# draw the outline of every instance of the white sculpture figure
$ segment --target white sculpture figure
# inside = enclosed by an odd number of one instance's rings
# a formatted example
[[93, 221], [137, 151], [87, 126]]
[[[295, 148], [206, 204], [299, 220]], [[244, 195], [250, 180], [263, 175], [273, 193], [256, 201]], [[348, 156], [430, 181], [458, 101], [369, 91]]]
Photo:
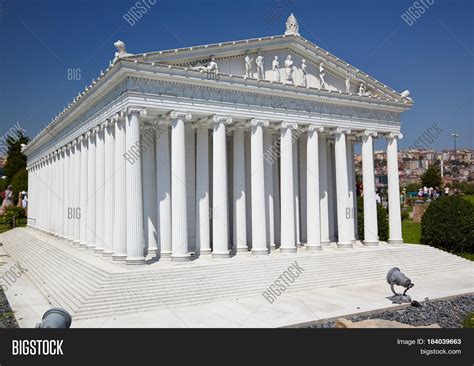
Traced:
[[246, 73], [245, 77], [248, 78], [252, 78], [252, 67], [253, 57], [251, 58], [248, 54], [245, 58], [245, 69]]
[[326, 84], [324, 79], [325, 75], [324, 66], [322, 62], [320, 64], [319, 71], [320, 85], [319, 89], [323, 89], [322, 88], [326, 89]]
[[132, 55], [126, 52], [126, 47], [124, 42], [120, 40], [119, 40], [114, 43], [114, 47], [116, 47], [117, 51], [116, 53], [115, 51], [115, 57], [113, 61], [114, 62], [121, 58]]
[[212, 55], [211, 60], [207, 66], [207, 70], [208, 72], [212, 72], [217, 75], [218, 73], [218, 65], [216, 61], [214, 55], [213, 57]]
[[211, 60], [205, 66], [203, 65], [202, 64], [197, 66], [191, 67], [191, 69], [196, 70], [202, 71], [206, 71], [209, 73], [213, 73], [217, 75], [218, 73], [218, 65], [216, 61], [214, 56], [211, 56]]
[[410, 91], [408, 90], [406, 90], [402, 92], [401, 95], [404, 98], [410, 101], [414, 101], [413, 100], [410, 96]]
[[345, 82], [346, 89], [346, 93], [350, 93], [350, 80], [348, 76], [347, 75]]
[[257, 80], [265, 79], [264, 66], [264, 60], [263, 56], [259, 56], [256, 58], [257, 70]]
[[279, 65], [278, 56], [275, 56], [275, 57], [272, 63], [272, 68], [274, 76], [273, 79], [276, 82], [280, 82], [280, 74]]
[[299, 25], [297, 20], [293, 14], [294, 13], [291, 13], [286, 22], [286, 28], [285, 35], [299, 35]]
[[288, 55], [286, 60], [285, 61], [285, 81], [287, 82], [291, 82], [292, 80], [293, 67], [293, 63], [291, 55]]
[[303, 78], [303, 83], [302, 85], [306, 87], [307, 85], [307, 67], [306, 60], [304, 59], [302, 59], [301, 70], [302, 70]]
[[359, 96], [367, 95], [366, 94], [366, 88], [364, 84], [364, 83], [361, 82], [359, 86], [359, 94], [358, 92]]

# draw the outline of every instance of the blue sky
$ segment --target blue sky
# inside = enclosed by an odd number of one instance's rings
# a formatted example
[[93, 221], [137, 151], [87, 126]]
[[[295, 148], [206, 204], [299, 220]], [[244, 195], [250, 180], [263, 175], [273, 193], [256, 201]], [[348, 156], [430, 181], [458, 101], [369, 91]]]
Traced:
[[[113, 0], [41, 0], [0, 0], [0, 89], [1, 135], [17, 122], [32, 136], [36, 135], [51, 119], [107, 66], [115, 51], [113, 44], [118, 38], [125, 41], [129, 52], [134, 53], [280, 34], [284, 32], [285, 19], [292, 11], [299, 21], [301, 35], [329, 51], [398, 91], [409, 89], [416, 105], [402, 117], [404, 138], [399, 147], [408, 147], [435, 122], [444, 131], [430, 147], [438, 149], [453, 148], [452, 132], [459, 133], [458, 147], [474, 148], [473, 125], [474, 106], [473, 69], [473, 0], [425, 0], [417, 2], [426, 11], [410, 26], [401, 17], [414, 2], [406, 0], [326, 0], [233, 1], [143, 0], [139, 2], [150, 5], [146, 14], [132, 26], [122, 18], [137, 1]], [[80, 69], [81, 80], [68, 80], [68, 69]], [[276, 21], [268, 21], [265, 15], [269, 12], [277, 15]]]

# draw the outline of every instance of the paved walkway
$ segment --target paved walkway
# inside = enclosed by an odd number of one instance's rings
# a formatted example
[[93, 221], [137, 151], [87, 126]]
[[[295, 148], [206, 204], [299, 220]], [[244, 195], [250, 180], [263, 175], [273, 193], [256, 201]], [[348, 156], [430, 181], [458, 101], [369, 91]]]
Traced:
[[[418, 245], [382, 245], [373, 249], [359, 245], [352, 249], [324, 248], [323, 252], [309, 252], [303, 249], [295, 254], [285, 255], [275, 252], [268, 256], [260, 257], [246, 254], [223, 260], [201, 258], [189, 263], [156, 262], [140, 268], [118, 265], [31, 229], [19, 229], [0, 235], [1, 248], [7, 256], [0, 257], [10, 266], [18, 262], [25, 272], [7, 289], [6, 293], [21, 327], [32, 327], [40, 320], [43, 313], [52, 306], [64, 307], [73, 314], [73, 327], [280, 327], [395, 306], [385, 298], [391, 294], [385, 276], [390, 267], [399, 266], [416, 285], [409, 292], [414, 299], [422, 300], [426, 297], [432, 299], [474, 292], [474, 263], [430, 247]], [[302, 275], [293, 282], [283, 294], [270, 303], [261, 295], [295, 260], [303, 269]]]

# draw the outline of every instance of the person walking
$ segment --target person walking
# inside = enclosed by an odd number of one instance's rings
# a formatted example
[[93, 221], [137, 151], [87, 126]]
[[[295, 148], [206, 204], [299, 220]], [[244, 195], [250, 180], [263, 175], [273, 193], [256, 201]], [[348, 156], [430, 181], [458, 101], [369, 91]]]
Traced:
[[13, 194], [13, 189], [12, 185], [9, 185], [6, 190], [5, 193], [4, 199], [2, 203], [2, 205], [0, 209], [0, 215], [3, 215], [7, 209], [8, 208], [13, 206], [14, 205]]

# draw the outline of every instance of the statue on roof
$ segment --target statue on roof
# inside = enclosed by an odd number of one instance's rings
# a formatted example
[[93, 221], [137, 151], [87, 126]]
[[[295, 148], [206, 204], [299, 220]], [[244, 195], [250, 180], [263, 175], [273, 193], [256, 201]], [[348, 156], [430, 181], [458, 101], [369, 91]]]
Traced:
[[307, 67], [306, 60], [304, 59], [302, 59], [301, 64], [301, 69], [303, 78], [302, 83], [303, 83], [302, 85], [306, 87], [307, 85]]
[[299, 26], [298, 22], [293, 13], [291, 13], [286, 22], [286, 28], [285, 35], [300, 35], [299, 32]]
[[323, 63], [322, 62], [320, 63], [319, 72], [320, 84], [319, 89], [326, 89], [325, 75], [325, 71]]
[[264, 64], [264, 60], [263, 56], [259, 55], [256, 59], [257, 71], [257, 80], [265, 79]]
[[280, 72], [279, 67], [280, 67], [278, 59], [278, 56], [275, 56], [273, 61], [272, 64], [272, 69], [274, 74], [273, 79], [273, 81], [278, 82], [280, 82]]
[[121, 58], [133, 55], [131, 54], [126, 52], [126, 47], [124, 42], [120, 40], [116, 41], [114, 44], [115, 48], [116, 46], [117, 52], [116, 51], [115, 54], [114, 62]]
[[290, 83], [292, 82], [293, 78], [293, 65], [292, 56], [290, 55], [288, 55], [286, 60], [285, 61], [284, 66], [285, 64], [285, 82]]
[[245, 78], [252, 78], [252, 67], [253, 57], [251, 57], [248, 55], [247, 55], [244, 60], [245, 64], [245, 74], [246, 72]]

